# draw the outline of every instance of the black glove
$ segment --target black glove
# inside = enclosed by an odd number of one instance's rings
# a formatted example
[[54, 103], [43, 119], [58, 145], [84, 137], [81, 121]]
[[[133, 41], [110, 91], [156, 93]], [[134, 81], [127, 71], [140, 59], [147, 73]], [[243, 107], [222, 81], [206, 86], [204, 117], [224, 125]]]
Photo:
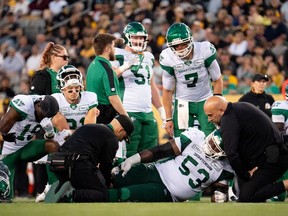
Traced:
[[2, 134], [3, 140], [9, 142], [15, 142], [16, 140], [16, 134], [14, 133], [10, 133], [6, 134]]

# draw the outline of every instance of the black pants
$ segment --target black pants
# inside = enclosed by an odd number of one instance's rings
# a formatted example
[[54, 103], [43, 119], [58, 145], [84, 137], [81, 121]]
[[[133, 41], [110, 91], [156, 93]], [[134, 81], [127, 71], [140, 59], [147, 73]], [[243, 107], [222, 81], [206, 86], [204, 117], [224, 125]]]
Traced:
[[240, 192], [238, 202], [265, 202], [266, 200], [283, 192], [285, 192], [284, 186], [282, 182], [275, 183], [277, 179], [279, 179], [285, 172], [288, 168], [288, 153], [281, 153], [279, 162], [275, 164], [270, 164], [266, 162], [255, 171], [253, 175], [248, 181], [244, 181], [240, 179], [239, 184]]
[[108, 190], [106, 186], [104, 178], [101, 172], [88, 160], [83, 160], [81, 161], [76, 161], [71, 171], [71, 175], [70, 180], [69, 177], [69, 172], [59, 173], [55, 173], [59, 180], [61, 184], [69, 180], [74, 188], [76, 191], [73, 198], [75, 202], [108, 202]]

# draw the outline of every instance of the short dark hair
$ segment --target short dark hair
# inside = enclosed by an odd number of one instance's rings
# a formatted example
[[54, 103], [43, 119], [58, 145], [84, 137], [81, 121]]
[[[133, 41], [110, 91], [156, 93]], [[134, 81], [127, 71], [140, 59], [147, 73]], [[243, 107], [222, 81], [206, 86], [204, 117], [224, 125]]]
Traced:
[[114, 35], [107, 33], [97, 34], [93, 39], [93, 47], [96, 55], [100, 55], [103, 54], [104, 50], [105, 49], [107, 45], [112, 43], [112, 41], [116, 40], [116, 37]]
[[40, 107], [42, 111], [44, 116], [50, 118], [56, 115], [59, 110], [59, 106], [57, 101], [53, 96], [47, 95], [46, 95], [40, 103]]

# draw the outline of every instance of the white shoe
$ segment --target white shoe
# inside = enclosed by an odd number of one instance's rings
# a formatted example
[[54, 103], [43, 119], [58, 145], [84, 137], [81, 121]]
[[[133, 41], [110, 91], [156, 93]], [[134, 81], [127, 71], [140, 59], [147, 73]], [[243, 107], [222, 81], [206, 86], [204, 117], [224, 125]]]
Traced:
[[52, 185], [47, 184], [45, 187], [44, 191], [40, 194], [37, 195], [35, 201], [36, 203], [41, 202], [43, 202], [46, 196], [46, 195], [48, 192], [51, 186]]
[[228, 195], [229, 201], [236, 202], [238, 199], [236, 195], [235, 195], [231, 186], [229, 186], [228, 191]]

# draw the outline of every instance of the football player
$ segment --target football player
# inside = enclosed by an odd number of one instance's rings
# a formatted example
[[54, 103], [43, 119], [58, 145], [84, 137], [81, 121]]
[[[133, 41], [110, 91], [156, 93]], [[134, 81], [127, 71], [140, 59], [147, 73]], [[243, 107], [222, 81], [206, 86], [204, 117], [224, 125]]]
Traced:
[[[59, 107], [59, 111], [66, 119], [68, 123], [71, 130], [75, 130], [81, 126], [85, 124], [95, 124], [97, 120], [97, 116], [99, 115], [99, 111], [97, 108], [98, 103], [97, 99], [97, 95], [93, 92], [84, 91], [83, 80], [81, 72], [75, 67], [72, 65], [67, 65], [62, 67], [59, 71], [56, 76], [61, 93], [55, 93], [51, 95], [58, 101]], [[37, 196], [35, 202], [40, 202], [44, 201], [46, 194], [49, 190], [50, 186], [56, 179], [50, 179], [49, 184], [45, 188], [43, 192]], [[64, 142], [65, 135], [61, 134], [58, 138], [57, 135], [55, 138], [61, 146]], [[37, 161], [37, 163], [46, 162], [47, 160], [47, 156]]]
[[[284, 134], [288, 135], [288, 85], [286, 85], [285, 90], [285, 100], [281, 101], [275, 101], [272, 106], [271, 110], [272, 114], [272, 120], [278, 129]], [[275, 197], [271, 198], [272, 201], [285, 201], [287, 194], [287, 192], [285, 192]], [[288, 179], [288, 171], [278, 180], [281, 181], [285, 179]]]
[[127, 157], [145, 149], [158, 145], [158, 127], [152, 111], [152, 104], [157, 108], [163, 120], [165, 117], [165, 113], [158, 90], [154, 81], [153, 74], [154, 55], [146, 50], [148, 35], [143, 25], [138, 22], [131, 22], [125, 27], [123, 31], [125, 43], [125, 49], [115, 48], [116, 61], [111, 62], [119, 77], [121, 90], [123, 95], [123, 105], [128, 114], [133, 120], [135, 129], [130, 138], [130, 143], [127, 147]]
[[62, 66], [57, 75], [58, 85], [62, 93], [55, 93], [51, 96], [55, 97], [59, 105], [59, 112], [65, 116], [69, 125], [71, 130], [74, 130], [83, 125], [91, 123], [96, 123], [99, 112], [97, 108], [98, 103], [97, 99], [97, 95], [93, 92], [84, 91], [83, 80], [81, 72], [77, 68], [72, 65]]
[[[165, 144], [148, 149], [134, 155], [126, 159], [121, 165], [121, 170], [115, 177], [114, 189], [110, 189], [110, 197], [111, 201], [118, 201], [163, 202], [178, 201], [176, 202], [186, 201], [212, 184], [219, 181], [212, 199], [215, 202], [227, 202], [227, 197], [228, 187], [225, 180], [233, 178], [233, 171], [229, 164], [221, 147], [222, 141], [219, 131], [217, 129], [205, 138], [205, 134], [197, 128], [189, 128], [181, 133], [180, 137], [175, 138], [170, 140]], [[166, 158], [165, 160], [154, 162], [162, 158]], [[118, 172], [117, 168], [114, 168], [114, 172]]]
[[[208, 120], [203, 110], [203, 106], [206, 99], [213, 95], [222, 95], [223, 83], [220, 68], [217, 62], [216, 57], [217, 52], [213, 44], [207, 41], [203, 42], [193, 42], [192, 33], [189, 27], [183, 23], [176, 23], [170, 26], [166, 34], [166, 40], [168, 48], [164, 49], [160, 55], [160, 66], [164, 69], [163, 76], [163, 102], [166, 114], [166, 122], [165, 129], [170, 136], [178, 137], [182, 131], [192, 126], [194, 121], [193, 118], [196, 117], [200, 124], [201, 129], [207, 137], [215, 128], [213, 124], [208, 122]], [[172, 114], [172, 104], [174, 91], [175, 95], [174, 111]], [[212, 94], [210, 79], [212, 80], [213, 92]]]
[[55, 98], [49, 95], [44, 96], [34, 95], [16, 95], [11, 101], [7, 111], [0, 121], [0, 130], [4, 141], [1, 158], [6, 166], [7, 165], [11, 173], [10, 181], [11, 189], [9, 196], [9, 198], [13, 198], [14, 194], [13, 185], [15, 170], [15, 165], [17, 161], [31, 162], [40, 158], [49, 153], [57, 151], [59, 146], [57, 142], [49, 139], [33, 140], [33, 137], [42, 127], [45, 132], [44, 137], [54, 138], [53, 124], [60, 132], [64, 129], [68, 129], [68, 125], [64, 117], [60, 113], [58, 116], [59, 107]]

